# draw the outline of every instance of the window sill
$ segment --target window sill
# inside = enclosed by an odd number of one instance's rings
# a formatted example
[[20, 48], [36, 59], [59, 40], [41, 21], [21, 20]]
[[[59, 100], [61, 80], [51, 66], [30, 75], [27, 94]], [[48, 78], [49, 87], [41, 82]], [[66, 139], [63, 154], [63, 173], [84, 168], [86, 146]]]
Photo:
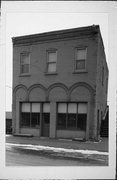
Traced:
[[79, 71], [74, 71], [73, 74], [84, 73], [88, 73], [88, 71], [86, 70], [77, 70]]
[[19, 77], [27, 77], [31, 76], [31, 74], [27, 74], [29, 73], [25, 74], [20, 74]]
[[55, 72], [51, 73], [47, 72], [46, 71], [45, 75], [57, 75], [59, 73]]

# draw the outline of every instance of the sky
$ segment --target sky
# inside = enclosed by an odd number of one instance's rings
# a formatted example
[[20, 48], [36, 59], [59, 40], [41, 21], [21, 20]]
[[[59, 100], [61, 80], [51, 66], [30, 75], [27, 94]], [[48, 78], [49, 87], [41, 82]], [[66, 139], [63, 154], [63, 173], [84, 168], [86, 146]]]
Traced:
[[[93, 7], [95, 10], [95, 4], [91, 3], [92, 7], [88, 6], [88, 11], [85, 7], [84, 9], [84, 4], [75, 3], [75, 2], [65, 4], [66, 3], [58, 4], [54, 3], [53, 6], [47, 3], [45, 4], [46, 6], [41, 5], [37, 3], [37, 6], [31, 6], [27, 7], [25, 3], [24, 4], [20, 4], [19, 9], [17, 10], [18, 2], [14, 4], [17, 6], [16, 10], [12, 5], [12, 9], [11, 6], [12, 4], [7, 3], [7, 9], [10, 10], [6, 13], [5, 24], [5, 32], [6, 54], [6, 76], [5, 80], [6, 98], [6, 103], [5, 107], [6, 111], [11, 111], [12, 107], [12, 58], [13, 60], [12, 53], [13, 52], [12, 45], [12, 37], [13, 37], [32, 34], [45, 32], [64, 29], [74, 28], [78, 27], [89, 26], [94, 24], [96, 25], [100, 25], [101, 32], [104, 43], [105, 50], [107, 61], [108, 64], [108, 13], [106, 12], [98, 12], [92, 11]], [[44, 8], [39, 8], [42, 7]]]

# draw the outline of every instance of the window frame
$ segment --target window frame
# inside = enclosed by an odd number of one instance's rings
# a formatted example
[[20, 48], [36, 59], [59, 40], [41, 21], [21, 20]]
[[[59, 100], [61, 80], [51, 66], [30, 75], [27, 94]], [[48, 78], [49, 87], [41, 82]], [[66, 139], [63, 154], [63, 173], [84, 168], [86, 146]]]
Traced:
[[[19, 102], [20, 108], [20, 112], [19, 110], [20, 113], [19, 118], [20, 116], [19, 127], [22, 128], [37, 129], [41, 129], [42, 123], [43, 108], [43, 104], [49, 103], [50, 105], [50, 102], [48, 101], [39, 101], [41, 102], [35, 101], [30, 101], [32, 102], [26, 101], [21, 101]], [[22, 118], [21, 120], [22, 116], [21, 114], [22, 112], [22, 104], [25, 103], [29, 103], [30, 105], [30, 126], [23, 126], [22, 127], [21, 122]], [[40, 121], [38, 126], [37, 127], [35, 126], [36, 127], [31, 126], [32, 118], [32, 104], [34, 103], [39, 103], [40, 105], [40, 113], [39, 111], [40, 117]]]
[[[86, 133], [86, 129], [87, 127], [86, 128], [87, 125], [88, 111], [88, 102], [84, 101], [83, 103], [82, 101], [80, 102], [81, 101], [77, 102], [71, 101], [73, 102], [56, 102], [57, 111], [56, 112], [57, 121], [56, 126], [56, 130], [70, 130], [81, 131], [85, 131]], [[86, 104], [87, 106], [86, 123], [85, 121], [86, 124], [84, 129], [81, 129], [77, 127], [78, 122], [77, 124], [78, 118], [78, 105], [81, 103]], [[58, 104], [60, 103], [66, 103], [67, 107], [66, 114], [66, 127], [64, 128], [65, 127], [62, 128], [58, 127]], [[70, 104], [71, 103], [76, 103], [77, 107], [76, 118], [76, 123], [75, 121], [76, 125], [75, 123], [76, 127], [75, 128], [73, 127], [68, 127], [67, 123], [68, 119], [68, 113], [69, 115], [68, 110], [68, 104]]]
[[[74, 60], [74, 73], [88, 72], [87, 71], [87, 57], [88, 47], [86, 46], [78, 46], [80, 47], [75, 47], [75, 51]], [[77, 54], [78, 50], [85, 50], [86, 51], [85, 56], [85, 68], [83, 69], [76, 69], [76, 62], [80, 60], [80, 59], [78, 60], [77, 58]], [[83, 59], [81, 59], [81, 60], [82, 60]]]
[[[32, 102], [27, 101], [23, 102], [20, 102], [20, 128], [30, 128], [34, 129], [35, 127], [35, 129], [39, 128], [40, 130], [41, 122], [41, 102]], [[30, 105], [30, 113], [29, 111], [30, 115], [30, 125], [29, 126], [25, 126], [23, 125], [22, 127], [21, 123], [22, 119], [21, 120], [22, 116], [22, 104], [24, 103], [29, 103]], [[39, 127], [33, 126], [32, 125], [32, 114], [35, 112], [32, 112], [32, 104], [35, 103], [39, 103], [40, 105], [40, 110], [39, 115], [40, 113], [39, 117], [40, 115], [40, 122], [38, 126]]]
[[[56, 120], [57, 118], [56, 123], [56, 130], [62, 130], [60, 129], [65, 130], [67, 128], [58, 128], [58, 109], [59, 103], [65, 103], [67, 105], [67, 104], [67, 102], [56, 102]], [[67, 118], [68, 110], [68, 106], [67, 106], [66, 107], [66, 113], [65, 117], [66, 115], [65, 120], [65, 125], [67, 125]], [[61, 114], [63, 114], [62, 112]]]
[[[23, 75], [25, 76], [25, 75], [29, 75], [30, 74], [30, 52], [27, 51], [24, 51], [20, 53], [20, 75], [22, 76]], [[28, 72], [24, 72], [24, 73], [21, 71], [21, 68], [23, 65], [21, 62], [22, 61], [22, 57], [23, 55], [27, 55], [28, 56], [28, 60], [29, 60], [28, 66], [29, 65], [29, 71]], [[25, 64], [24, 65], [25, 65]]]
[[[57, 49], [51, 48], [53, 49], [50, 49], [46, 50], [46, 74], [57, 74]], [[56, 61], [50, 62], [49, 61], [49, 53], [56, 53]], [[56, 71], [50, 72], [48, 70], [49, 64], [53, 64], [54, 62], [56, 65]]]

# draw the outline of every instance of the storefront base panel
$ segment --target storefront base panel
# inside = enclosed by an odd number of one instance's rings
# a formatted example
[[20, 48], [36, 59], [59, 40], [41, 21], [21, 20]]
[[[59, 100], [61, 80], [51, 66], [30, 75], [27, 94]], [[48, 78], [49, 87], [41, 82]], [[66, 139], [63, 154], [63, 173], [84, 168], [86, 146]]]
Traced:
[[21, 132], [20, 130], [21, 134], [32, 134], [34, 136], [38, 136], [39, 138], [40, 134], [40, 130], [39, 129], [29, 128], [21, 128]]
[[76, 138], [80, 138], [85, 139], [86, 133], [85, 131], [80, 131], [66, 130], [57, 130], [57, 138], [67, 138], [71, 139]]

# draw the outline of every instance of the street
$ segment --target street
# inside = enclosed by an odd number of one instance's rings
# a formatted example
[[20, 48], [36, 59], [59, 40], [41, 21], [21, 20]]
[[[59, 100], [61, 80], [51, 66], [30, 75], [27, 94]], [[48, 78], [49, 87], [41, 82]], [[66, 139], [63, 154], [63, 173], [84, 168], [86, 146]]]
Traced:
[[7, 151], [6, 156], [6, 166], [51, 166], [49, 165], [54, 166], [58, 166], [63, 165], [63, 166], [67, 165], [71, 166], [69, 165], [76, 165], [79, 164], [75, 161], [63, 160], [49, 158], [42, 156], [35, 155], [23, 153], [23, 154], [18, 153], [18, 152], [16, 153]]
[[7, 145], [6, 148], [6, 166], [101, 166], [108, 165], [103, 161], [99, 161], [80, 158], [74, 159], [76, 158], [67, 158], [58, 156], [48, 153], [40, 152], [27, 149], [20, 149], [16, 147], [12, 147], [12, 149], [10, 145]]
[[[85, 163], [78, 161], [80, 162], [76, 161], [63, 159], [50, 158], [46, 156], [47, 157], [41, 156], [40, 156], [32, 154], [21, 153], [15, 152], [11, 152], [7, 151], [6, 154], [6, 166], [75, 166], [82, 165]], [[84, 164], [87, 165], [89, 165], [89, 163]]]

